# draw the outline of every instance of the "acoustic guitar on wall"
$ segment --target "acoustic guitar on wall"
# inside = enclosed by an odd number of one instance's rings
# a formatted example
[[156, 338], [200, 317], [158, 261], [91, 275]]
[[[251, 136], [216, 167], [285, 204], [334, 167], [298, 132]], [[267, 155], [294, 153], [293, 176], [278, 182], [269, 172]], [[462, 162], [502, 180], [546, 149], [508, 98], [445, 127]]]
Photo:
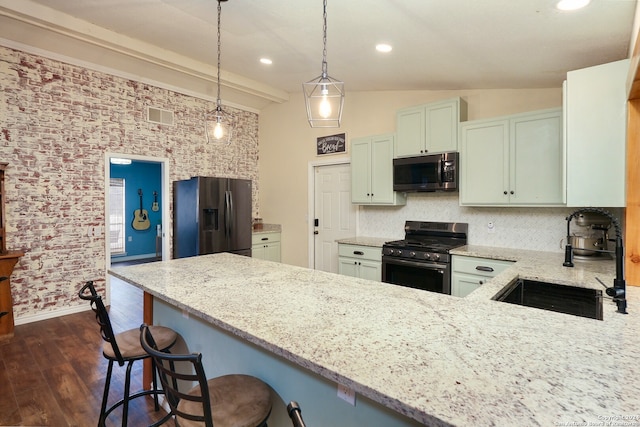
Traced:
[[138, 193], [140, 198], [140, 209], [136, 209], [134, 212], [134, 217], [132, 223], [132, 227], [136, 230], [142, 231], [148, 229], [150, 226], [150, 221], [148, 215], [148, 211], [145, 209], [143, 209], [143, 194], [141, 189], [138, 189]]
[[154, 203], [153, 201], [151, 210], [155, 212], [159, 211], [159, 205], [157, 199], [157, 191], [155, 191], [153, 192], [154, 198]]

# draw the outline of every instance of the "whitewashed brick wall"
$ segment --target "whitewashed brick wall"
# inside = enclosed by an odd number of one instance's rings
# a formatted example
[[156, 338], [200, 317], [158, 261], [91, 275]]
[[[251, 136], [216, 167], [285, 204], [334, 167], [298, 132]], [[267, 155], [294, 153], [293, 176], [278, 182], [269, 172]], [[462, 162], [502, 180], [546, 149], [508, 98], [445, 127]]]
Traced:
[[[170, 181], [185, 179], [197, 175], [253, 179], [253, 211], [258, 213], [258, 114], [226, 107], [234, 116], [237, 123], [232, 144], [206, 142], [203, 120], [205, 111], [214, 109], [216, 104], [160, 88], [40, 57], [0, 46], [0, 161], [9, 163], [6, 175], [7, 249], [25, 251], [12, 276], [14, 314], [18, 318], [71, 307], [87, 303], [78, 300], [77, 292], [86, 280], [93, 279], [101, 289], [105, 282], [105, 237], [87, 237], [88, 226], [105, 226], [105, 152], [170, 158]], [[145, 114], [147, 106], [175, 111], [175, 127], [147, 123]]]

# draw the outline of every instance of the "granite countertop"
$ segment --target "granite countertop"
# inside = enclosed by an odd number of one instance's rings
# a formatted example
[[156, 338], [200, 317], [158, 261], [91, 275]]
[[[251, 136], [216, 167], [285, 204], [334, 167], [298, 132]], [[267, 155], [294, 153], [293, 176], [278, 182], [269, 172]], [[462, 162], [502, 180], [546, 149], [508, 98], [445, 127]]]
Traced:
[[[640, 343], [640, 288], [628, 288], [629, 315], [618, 314], [611, 300], [605, 300], [604, 320], [600, 321], [493, 301], [490, 292], [477, 291], [465, 298], [460, 298], [223, 253], [111, 269], [109, 273], [161, 299], [330, 380], [338, 382], [387, 407], [425, 424], [440, 426], [585, 425], [640, 415], [640, 369], [636, 360]], [[479, 289], [488, 289], [520, 274], [545, 278], [556, 273], [545, 263], [536, 266], [536, 260], [516, 264]], [[581, 268], [576, 268], [558, 280], [570, 282], [592, 276]], [[456, 253], [477, 256], [483, 251], [470, 246]], [[562, 263], [562, 255], [554, 254], [553, 264]], [[291, 295], [296, 295], [296, 303], [291, 305]]]
[[342, 244], [347, 244], [363, 246], [378, 247], [382, 247], [384, 243], [399, 239], [389, 238], [368, 237], [360, 236], [351, 237], [337, 240], [336, 241], [337, 243]]
[[510, 261], [514, 261], [514, 265], [481, 286], [475, 291], [464, 298], [482, 300], [490, 299], [516, 278], [536, 280], [566, 285], [604, 290], [603, 286], [597, 279], [601, 280], [608, 286], [613, 286], [613, 280], [615, 276], [615, 262], [612, 258], [592, 261], [574, 258], [575, 267], [563, 267], [564, 253], [511, 249], [469, 245], [454, 249], [449, 252], [453, 255], [459, 255]]
[[253, 228], [252, 231], [253, 234], [272, 233], [281, 233], [281, 225], [279, 224], [262, 224], [262, 228], [260, 229]]

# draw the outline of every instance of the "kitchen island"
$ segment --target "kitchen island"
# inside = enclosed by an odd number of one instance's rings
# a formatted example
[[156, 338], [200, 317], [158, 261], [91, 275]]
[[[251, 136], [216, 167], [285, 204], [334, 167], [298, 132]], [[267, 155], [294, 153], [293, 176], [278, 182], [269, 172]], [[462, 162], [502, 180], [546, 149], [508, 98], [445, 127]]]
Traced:
[[[640, 345], [640, 293], [636, 287], [628, 289], [629, 315], [618, 314], [612, 301], [605, 299], [604, 320], [600, 321], [492, 301], [490, 297], [459, 298], [228, 254], [217, 254], [110, 269], [110, 274], [154, 296], [154, 322], [175, 328], [185, 338], [190, 350], [216, 355], [205, 368], [209, 377], [229, 371], [256, 374], [272, 386], [284, 403], [298, 399], [309, 427], [336, 425], [346, 426], [477, 425], [585, 425], [640, 416], [640, 373], [636, 359]], [[356, 391], [356, 406], [351, 406], [336, 397], [335, 382]], [[204, 329], [216, 331], [213, 339], [204, 338]], [[244, 350], [237, 350], [233, 341], [245, 343]], [[232, 351], [234, 356], [224, 360], [225, 351]], [[611, 277], [601, 275], [606, 284]]]

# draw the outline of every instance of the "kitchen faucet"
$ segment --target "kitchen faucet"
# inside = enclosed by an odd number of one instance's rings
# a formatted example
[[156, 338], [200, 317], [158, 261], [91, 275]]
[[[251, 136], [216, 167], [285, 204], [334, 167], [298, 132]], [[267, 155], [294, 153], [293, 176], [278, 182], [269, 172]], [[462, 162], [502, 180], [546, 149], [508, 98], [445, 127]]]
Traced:
[[[626, 287], [624, 276], [624, 253], [621, 227], [617, 218], [607, 211], [599, 208], [583, 208], [574, 212], [567, 217], [567, 243], [565, 247], [565, 260], [562, 266], [569, 267], [573, 267], [573, 250], [570, 238], [570, 223], [573, 218], [579, 214], [588, 212], [595, 213], [608, 217], [611, 221], [615, 228], [616, 236], [615, 258], [616, 260], [616, 275], [613, 286], [606, 289], [606, 294], [612, 297], [617, 306], [617, 313], [627, 314]], [[597, 251], [600, 252], [612, 252], [610, 251]]]

